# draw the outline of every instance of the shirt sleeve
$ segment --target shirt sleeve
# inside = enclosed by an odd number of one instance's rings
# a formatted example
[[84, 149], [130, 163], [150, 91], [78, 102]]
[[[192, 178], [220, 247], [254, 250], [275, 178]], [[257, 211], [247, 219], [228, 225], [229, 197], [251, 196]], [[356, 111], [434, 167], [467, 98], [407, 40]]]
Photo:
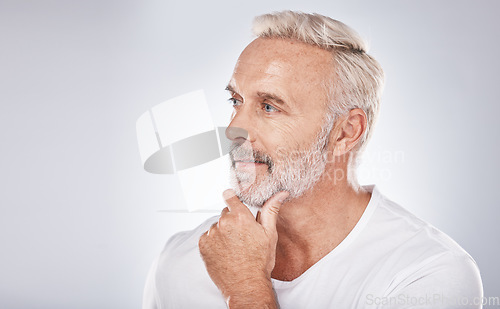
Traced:
[[378, 308], [389, 309], [414, 308], [466, 309], [475, 309], [482, 308], [483, 293], [483, 289], [479, 270], [476, 263], [469, 255], [463, 254], [458, 255], [450, 252], [426, 262], [424, 265], [420, 265], [404, 276], [406, 276], [386, 297], [383, 304], [382, 302]]

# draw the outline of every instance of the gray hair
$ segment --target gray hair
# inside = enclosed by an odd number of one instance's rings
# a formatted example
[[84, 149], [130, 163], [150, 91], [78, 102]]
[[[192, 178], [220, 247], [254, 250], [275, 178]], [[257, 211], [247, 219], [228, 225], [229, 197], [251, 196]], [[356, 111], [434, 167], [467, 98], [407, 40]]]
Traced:
[[352, 29], [341, 22], [322, 15], [290, 11], [283, 11], [259, 16], [254, 19], [253, 32], [257, 37], [266, 38], [277, 38], [297, 40], [332, 52], [334, 59], [335, 67], [330, 78], [325, 83], [330, 112], [326, 119], [332, 123], [340, 116], [355, 108], [360, 108], [365, 112], [367, 119], [367, 128], [357, 147], [358, 152], [363, 149], [370, 136], [379, 111], [380, 99], [384, 82], [384, 74], [382, 68], [374, 58], [367, 54], [368, 47], [362, 38]]

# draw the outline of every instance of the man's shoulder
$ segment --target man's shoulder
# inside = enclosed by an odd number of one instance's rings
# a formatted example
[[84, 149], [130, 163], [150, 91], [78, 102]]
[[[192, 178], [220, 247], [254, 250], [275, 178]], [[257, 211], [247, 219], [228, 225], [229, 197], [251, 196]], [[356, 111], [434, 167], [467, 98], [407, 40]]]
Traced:
[[472, 284], [465, 287], [477, 289], [480, 285], [479, 269], [474, 259], [452, 238], [428, 222], [421, 219], [403, 207], [380, 194], [378, 206], [373, 215], [372, 222], [367, 229], [372, 241], [376, 241], [385, 248], [384, 261], [390, 263], [392, 268], [397, 271], [396, 277], [393, 283], [397, 283], [404, 286], [418, 280], [424, 276], [428, 276], [437, 280], [444, 280]]
[[169, 238], [158, 258], [156, 270], [156, 275], [160, 274], [163, 287], [171, 288], [180, 282], [191, 282], [199, 280], [203, 277], [203, 280], [209, 278], [207, 277], [203, 261], [201, 258], [198, 246], [199, 238], [209, 229], [212, 224], [218, 220], [218, 216], [214, 216], [205, 221], [197, 227], [188, 231], [178, 232]]
[[422, 251], [441, 253], [447, 253], [458, 256], [470, 256], [459, 244], [448, 235], [430, 223], [420, 218], [402, 206], [382, 195], [380, 195], [378, 208], [374, 215], [374, 223], [384, 232], [391, 235], [392, 240], [396, 243], [399, 241], [401, 246], [405, 247], [422, 248]]
[[[373, 283], [368, 287], [371, 293], [395, 297], [399, 295], [417, 297], [439, 293], [449, 301], [461, 295], [472, 297], [481, 296], [482, 287], [479, 270], [475, 261], [459, 244], [446, 234], [400, 205], [374, 190], [371, 208], [367, 206], [367, 211], [371, 213], [367, 219], [362, 231], [354, 240], [344, 256], [339, 260], [346, 269], [346, 275], [353, 270], [351, 264], [360, 270], [360, 277], [364, 278]], [[335, 265], [337, 272], [340, 265]]]
[[[144, 294], [144, 298], [145, 308], [225, 308], [225, 302], [217, 288], [210, 278], [206, 270], [202, 259], [199, 252], [198, 243], [200, 236], [208, 230], [212, 224], [218, 220], [218, 215], [208, 219], [194, 229], [188, 231], [178, 232], [169, 238], [164, 248], [152, 267], [147, 282]], [[193, 298], [192, 294], [193, 286], [197, 293], [198, 297]]]
[[207, 231], [213, 223], [217, 222], [219, 215], [208, 218], [208, 219], [195, 228], [191, 230], [182, 231], [175, 234], [169, 238], [162, 251], [161, 256], [172, 255], [172, 254], [176, 255], [188, 252], [192, 250], [198, 250], [198, 242], [201, 235]]

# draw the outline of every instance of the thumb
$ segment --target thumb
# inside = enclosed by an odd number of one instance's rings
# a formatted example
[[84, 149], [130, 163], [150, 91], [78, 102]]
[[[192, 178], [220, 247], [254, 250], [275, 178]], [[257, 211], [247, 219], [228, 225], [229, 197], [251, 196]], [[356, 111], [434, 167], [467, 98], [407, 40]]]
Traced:
[[266, 202], [263, 206], [257, 219], [257, 220], [263, 227], [266, 231], [270, 232], [274, 232], [276, 229], [277, 216], [281, 206], [283, 202], [289, 195], [289, 193], [285, 191], [281, 191], [273, 196], [268, 200]]

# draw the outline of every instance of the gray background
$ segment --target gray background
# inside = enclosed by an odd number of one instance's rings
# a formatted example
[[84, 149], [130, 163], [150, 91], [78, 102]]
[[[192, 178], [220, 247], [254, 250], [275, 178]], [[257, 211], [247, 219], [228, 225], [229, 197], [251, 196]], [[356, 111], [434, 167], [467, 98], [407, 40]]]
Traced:
[[223, 110], [227, 105], [224, 90], [239, 52], [251, 39], [250, 26], [253, 16], [274, 10], [294, 9], [325, 14], [349, 24], [371, 43], [371, 51], [386, 70], [387, 82], [381, 114], [363, 166], [363, 183], [377, 183], [383, 193], [450, 235], [474, 257], [481, 270], [486, 296], [500, 296], [499, 201], [499, 105], [498, 99], [500, 60], [498, 1], [307, 1], [183, 1], [122, 1], [100, 0], [72, 1], [0, 1], [0, 138], [1, 142], [0, 221], [0, 308], [139, 308], [143, 285], [150, 264], [170, 235], [177, 231], [194, 227], [211, 214], [166, 213], [157, 210], [184, 207], [177, 176], [148, 175], [141, 167], [135, 132], [135, 121], [147, 109], [169, 98], [198, 89], [205, 89], [216, 125], [228, 124]]

